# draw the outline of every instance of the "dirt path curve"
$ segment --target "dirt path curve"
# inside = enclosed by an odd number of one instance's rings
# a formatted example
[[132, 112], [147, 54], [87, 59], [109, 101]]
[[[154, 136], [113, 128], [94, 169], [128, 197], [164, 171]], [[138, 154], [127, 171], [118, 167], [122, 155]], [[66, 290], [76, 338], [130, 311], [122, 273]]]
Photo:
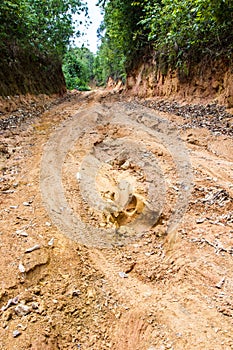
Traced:
[[233, 313], [233, 185], [232, 138], [201, 128], [187, 128], [182, 118], [143, 107], [138, 103], [104, 92], [92, 92], [74, 95], [41, 115], [27, 121], [15, 128], [1, 132], [3, 148], [1, 154], [2, 165], [1, 186], [1, 243], [0, 314], [1, 318], [0, 337], [0, 349], [124, 349], [128, 350], [181, 349], [233, 349], [232, 317]]

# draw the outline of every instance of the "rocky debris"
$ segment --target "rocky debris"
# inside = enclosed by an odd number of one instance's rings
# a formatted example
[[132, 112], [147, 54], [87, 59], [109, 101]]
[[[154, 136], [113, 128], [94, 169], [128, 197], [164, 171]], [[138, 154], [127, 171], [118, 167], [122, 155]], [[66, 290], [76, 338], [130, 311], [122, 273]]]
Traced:
[[23, 202], [23, 205], [26, 206], [30, 206], [32, 204], [29, 202]]
[[21, 273], [25, 273], [26, 271], [26, 270], [23, 264], [21, 263], [19, 263], [19, 267], [18, 265], [19, 270]]
[[223, 246], [222, 242], [216, 239], [213, 242], [208, 239], [204, 238], [206, 237], [203, 237], [199, 238], [194, 238], [190, 239], [190, 242], [196, 243], [200, 245], [206, 244], [214, 248], [215, 249], [214, 253], [218, 255], [219, 253], [224, 252], [230, 254], [232, 257], [233, 255], [233, 250], [232, 246], [228, 247]]
[[[15, 128], [23, 123], [29, 119], [33, 117], [39, 116], [41, 114], [46, 110], [50, 108], [54, 103], [55, 102], [48, 102], [42, 105], [37, 103], [33, 100], [32, 102], [26, 105], [20, 107], [15, 107], [15, 111], [8, 113], [5, 117], [0, 119], [0, 130], [14, 129]], [[2, 113], [0, 113], [0, 117]]]
[[207, 193], [207, 194], [204, 199], [202, 199], [203, 202], [209, 205], [212, 205], [217, 203], [219, 206], [223, 206], [224, 204], [225, 203], [233, 200], [230, 196], [229, 194], [225, 189], [221, 189], [216, 191], [216, 189], [211, 189], [211, 192]]
[[214, 225], [218, 225], [222, 226], [231, 225], [233, 222], [233, 212], [229, 212], [229, 213], [218, 216], [214, 215], [216, 214], [210, 216], [202, 217], [197, 218], [196, 221], [197, 224], [201, 224], [208, 221], [210, 223]]
[[30, 307], [24, 304], [21, 303], [19, 304], [15, 307], [15, 313], [19, 316], [21, 317], [26, 315], [30, 313], [31, 311]]
[[19, 299], [18, 295], [17, 297], [15, 297], [11, 299], [9, 299], [6, 305], [1, 308], [1, 311], [3, 311], [7, 310], [10, 306], [15, 305], [17, 305], [19, 300]]
[[27, 249], [26, 249], [25, 253], [30, 253], [36, 250], [40, 249], [40, 245], [37, 244], [35, 245], [34, 246]]
[[218, 307], [217, 305], [217, 310], [225, 316], [227, 316], [231, 318], [233, 317], [233, 303], [232, 296], [226, 295], [224, 295], [226, 294], [222, 292], [220, 293], [219, 293], [218, 297], [220, 300]]
[[[23, 124], [27, 122], [31, 122], [32, 118], [38, 117], [44, 112], [55, 106], [61, 104], [62, 102], [69, 101], [72, 99], [76, 99], [77, 95], [67, 92], [63, 97], [49, 98], [47, 96], [46, 100], [39, 98], [36, 100], [32, 99], [32, 100], [21, 101], [18, 95], [13, 98], [9, 96], [1, 101], [0, 102], [0, 130], [10, 130], [12, 131]], [[8, 104], [11, 105], [10, 107], [6, 105]], [[5, 108], [3, 100], [5, 103]]]
[[[46, 265], [49, 261], [48, 249], [42, 248], [36, 248], [40, 245], [35, 245], [34, 247], [30, 248], [29, 249], [27, 253], [25, 251], [25, 254], [22, 259], [22, 264], [25, 268], [25, 273], [29, 273], [27, 272], [32, 271], [36, 268], [43, 265]], [[36, 249], [31, 249], [34, 248]]]
[[193, 203], [201, 202], [208, 206], [219, 205], [217, 206], [222, 207], [224, 206], [228, 203], [233, 203], [233, 199], [228, 191], [218, 186], [199, 187], [195, 186], [195, 191], [196, 191], [198, 195], [198, 199], [194, 202]]
[[119, 276], [122, 278], [128, 278], [128, 275], [124, 272], [119, 272]]
[[14, 339], [15, 338], [21, 335], [22, 333], [18, 330], [14, 330], [12, 336], [13, 334]]
[[0, 156], [4, 156], [3, 157], [8, 159], [9, 157], [10, 159], [10, 153], [8, 149], [8, 144], [4, 142], [0, 144]]
[[224, 283], [225, 283], [225, 279], [227, 278], [223, 277], [215, 286], [216, 288], [221, 289]]
[[16, 229], [16, 234], [23, 237], [28, 237], [28, 233], [25, 231], [21, 229], [17, 230]]
[[54, 238], [51, 238], [48, 243], [48, 246], [53, 247], [54, 243]]
[[186, 120], [184, 124], [185, 128], [190, 128], [195, 127], [206, 128], [215, 133], [224, 134], [224, 135], [233, 136], [233, 115], [227, 112], [225, 106], [222, 106], [215, 103], [204, 105], [199, 104], [187, 105], [182, 105], [174, 101], [160, 100], [156, 101], [148, 99], [150, 100], [138, 101], [141, 104], [147, 107], [160, 111], [174, 114], [182, 117]]

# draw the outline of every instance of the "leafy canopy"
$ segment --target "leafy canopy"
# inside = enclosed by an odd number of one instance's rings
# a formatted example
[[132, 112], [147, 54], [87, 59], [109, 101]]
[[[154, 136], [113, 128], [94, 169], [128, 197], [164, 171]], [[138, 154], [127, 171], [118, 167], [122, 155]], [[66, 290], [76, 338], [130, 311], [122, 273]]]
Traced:
[[89, 90], [89, 86], [88, 85], [93, 78], [93, 72], [94, 56], [92, 52], [88, 49], [84, 47], [80, 48], [70, 48], [65, 55], [63, 61], [63, 71], [68, 89]]
[[201, 58], [208, 56], [214, 59], [221, 56], [232, 57], [233, 45], [233, 0], [144, 0], [140, 1], [126, 0], [100, 0], [99, 5], [103, 7], [105, 11], [104, 24], [101, 26], [105, 29], [98, 55], [104, 71], [108, 74], [116, 75], [116, 71], [120, 72], [129, 70], [140, 61], [147, 59], [149, 54], [155, 56], [159, 62], [165, 62], [166, 67], [178, 68], [182, 69], [191, 63], [199, 62]]
[[2, 44], [16, 44], [21, 47], [31, 49], [29, 48], [35, 49], [40, 52], [53, 55], [57, 54], [61, 56], [66, 50], [66, 48], [70, 41], [70, 39], [75, 33], [75, 29], [72, 17], [73, 13], [80, 13], [88, 10], [80, 0], [2, 0], [0, 6], [0, 41]]

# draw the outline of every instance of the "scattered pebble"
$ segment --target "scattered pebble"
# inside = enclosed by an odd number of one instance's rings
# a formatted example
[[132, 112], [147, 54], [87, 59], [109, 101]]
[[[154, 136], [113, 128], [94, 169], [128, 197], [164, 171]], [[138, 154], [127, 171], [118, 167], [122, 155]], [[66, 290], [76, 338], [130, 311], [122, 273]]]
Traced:
[[19, 263], [19, 267], [18, 265], [19, 270], [21, 273], [25, 273], [26, 270], [23, 264], [21, 263]]
[[14, 190], [4, 190], [0, 192], [3, 194], [11, 194], [15, 192]]
[[53, 246], [54, 244], [54, 238], [52, 238], [48, 243], [49, 246]]
[[10, 209], [17, 209], [18, 207], [18, 205], [12, 205], [11, 204]]
[[39, 308], [39, 304], [36, 302], [34, 302], [31, 304], [32, 308], [32, 309], [37, 310]]
[[215, 286], [216, 288], [221, 289], [225, 281], [225, 277], [223, 277]]
[[34, 251], [40, 249], [40, 245], [36, 244], [38, 245], [32, 246], [34, 247], [28, 248], [25, 252], [25, 253], [29, 253]]
[[185, 127], [203, 127], [208, 129], [212, 131], [216, 134], [217, 132], [221, 134], [232, 136], [233, 132], [232, 126], [230, 125], [229, 120], [232, 120], [232, 114], [227, 112], [225, 106], [222, 106], [215, 103], [205, 105], [197, 104], [182, 105], [177, 102], [172, 102], [165, 100], [155, 101], [149, 99], [140, 103], [147, 107], [164, 112], [166, 112], [181, 116], [185, 119]]
[[26, 315], [30, 313], [31, 312], [30, 308], [26, 305], [22, 304], [18, 304], [15, 308], [15, 313], [19, 316], [21, 317]]
[[153, 254], [150, 252], [145, 252], [145, 254], [144, 252], [145, 256], [149, 257], [150, 256]]
[[51, 223], [50, 222], [46, 222], [45, 224], [47, 227], [51, 227]]
[[81, 174], [78, 172], [76, 175], [77, 180], [80, 181], [81, 179]]
[[22, 230], [16, 230], [16, 234], [20, 236], [27, 237], [28, 237], [28, 233], [26, 231]]
[[73, 297], [78, 296], [82, 293], [81, 292], [80, 290], [74, 290], [73, 289], [72, 294]]
[[206, 219], [207, 218], [198, 218], [196, 221], [197, 224], [199, 224], [203, 223]]
[[119, 276], [122, 278], [128, 278], [128, 275], [124, 272], [119, 272]]
[[121, 167], [124, 171], [125, 170], [129, 169], [130, 165], [130, 163], [127, 159], [124, 163], [124, 164], [121, 165]]
[[15, 305], [17, 305], [19, 300], [19, 299], [18, 295], [17, 297], [10, 299], [8, 301], [5, 307], [4, 305], [1, 309], [1, 311], [3, 311], [7, 310], [10, 306]]
[[23, 205], [26, 206], [30, 206], [30, 203], [28, 202], [23, 202]]
[[15, 338], [21, 335], [23, 333], [19, 332], [21, 331], [15, 330], [13, 332], [13, 337]]

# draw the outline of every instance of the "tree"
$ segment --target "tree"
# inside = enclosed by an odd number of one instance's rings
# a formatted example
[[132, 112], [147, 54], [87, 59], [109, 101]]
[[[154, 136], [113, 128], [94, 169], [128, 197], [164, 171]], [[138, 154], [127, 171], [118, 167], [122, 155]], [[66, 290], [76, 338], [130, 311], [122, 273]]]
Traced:
[[89, 90], [88, 86], [93, 78], [93, 70], [94, 56], [92, 52], [88, 49], [84, 47], [80, 48], [70, 48], [65, 55], [63, 61], [63, 72], [66, 80], [67, 88], [72, 89], [76, 88], [80, 90]]
[[[213, 59], [220, 56], [231, 57], [233, 49], [233, 2], [230, 0], [145, 0], [141, 1], [125, 0], [100, 0], [99, 4], [104, 7], [105, 11], [104, 24], [105, 32], [99, 54], [105, 58], [100, 57], [104, 65], [104, 69], [108, 68], [108, 74], [115, 74], [115, 61], [117, 56], [122, 63], [123, 67], [126, 71], [131, 70], [134, 65], [143, 58], [148, 59], [149, 52], [160, 62], [165, 63], [164, 66], [173, 68], [177, 68], [185, 70], [189, 63], [199, 62], [202, 57], [210, 57]], [[108, 58], [106, 61], [106, 54]]]
[[71, 38], [75, 33], [75, 29], [72, 17], [73, 13], [79, 13], [88, 10], [80, 0], [13, 0], [2, 0], [0, 7], [0, 38], [3, 45], [14, 43], [28, 50], [35, 49], [40, 52], [49, 55], [57, 55], [62, 56], [66, 50]]

